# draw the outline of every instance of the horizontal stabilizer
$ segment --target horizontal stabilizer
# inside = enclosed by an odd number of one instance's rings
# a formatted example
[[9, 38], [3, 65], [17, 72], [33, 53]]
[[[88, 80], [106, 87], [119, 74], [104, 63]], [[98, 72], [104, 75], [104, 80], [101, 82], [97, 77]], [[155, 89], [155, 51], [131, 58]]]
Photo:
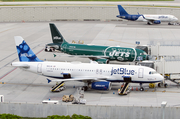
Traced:
[[51, 80], [47, 78], [49, 84], [51, 81]]
[[15, 67], [24, 68], [29, 68], [30, 66], [29, 65], [18, 62], [13, 62], [11, 65]]

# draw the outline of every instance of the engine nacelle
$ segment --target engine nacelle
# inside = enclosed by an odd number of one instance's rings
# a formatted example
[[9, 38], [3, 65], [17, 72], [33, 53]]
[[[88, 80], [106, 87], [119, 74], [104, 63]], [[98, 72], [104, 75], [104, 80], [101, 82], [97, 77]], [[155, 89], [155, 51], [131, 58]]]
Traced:
[[95, 61], [99, 63], [100, 64], [109, 64], [109, 60], [107, 59], [96, 59]]
[[160, 20], [156, 20], [152, 23], [157, 24], [161, 24], [161, 21]]
[[93, 82], [92, 85], [91, 83], [89, 87], [96, 90], [111, 90], [111, 82]]

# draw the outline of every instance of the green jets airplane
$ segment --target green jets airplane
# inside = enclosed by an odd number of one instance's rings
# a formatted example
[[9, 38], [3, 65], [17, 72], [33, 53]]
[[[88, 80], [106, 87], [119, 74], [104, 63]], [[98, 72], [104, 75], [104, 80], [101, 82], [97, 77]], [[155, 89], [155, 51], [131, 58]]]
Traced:
[[110, 62], [108, 61], [118, 60], [116, 61], [125, 62], [130, 62], [142, 60], [148, 60], [149, 58], [149, 57], [146, 52], [140, 49], [126, 47], [112, 46], [108, 46], [92, 45], [80, 44], [76, 44], [68, 43], [63, 37], [59, 31], [53, 23], [49, 23], [50, 27], [52, 38], [53, 43], [50, 43], [46, 45], [45, 51], [53, 51], [58, 50], [64, 53], [66, 53], [70, 55], [80, 56], [81, 57], [86, 57], [90, 59], [99, 63], [103, 63], [105, 64]]

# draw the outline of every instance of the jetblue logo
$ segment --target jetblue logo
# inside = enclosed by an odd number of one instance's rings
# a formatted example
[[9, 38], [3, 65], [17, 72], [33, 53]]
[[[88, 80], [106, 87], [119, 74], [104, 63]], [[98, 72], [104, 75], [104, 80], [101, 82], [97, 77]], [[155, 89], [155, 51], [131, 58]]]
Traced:
[[168, 18], [168, 16], [159, 16], [159, 18]]
[[24, 53], [19, 56], [21, 57], [32, 57], [32, 54], [31, 54]]
[[97, 87], [105, 87], [105, 85], [94, 85]]
[[121, 57], [125, 55], [125, 57], [129, 57], [130, 53], [131, 52], [122, 52], [114, 50], [115, 51], [110, 52], [109, 55], [110, 56], [121, 56]]
[[62, 39], [60, 38], [62, 37], [54, 36], [53, 39], [58, 40]]
[[111, 75], [115, 74], [128, 75], [134, 75], [135, 71], [136, 70], [129, 70], [125, 68], [121, 68], [113, 69], [113, 68], [112, 66]]

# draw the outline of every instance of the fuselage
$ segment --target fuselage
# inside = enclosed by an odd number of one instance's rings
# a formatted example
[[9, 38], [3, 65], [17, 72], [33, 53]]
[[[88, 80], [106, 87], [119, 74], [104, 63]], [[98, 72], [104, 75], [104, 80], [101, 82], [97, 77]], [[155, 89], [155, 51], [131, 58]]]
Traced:
[[[149, 20], [145, 20], [147, 19], [160, 20], [162, 22], [174, 22], [179, 20], [174, 16], [172, 15], [150, 15], [146, 14], [142, 16], [143, 15], [133, 15], [127, 14], [129, 15], [120, 16], [122, 15], [117, 15], [118, 18], [120, 18], [133, 21], [141, 21], [139, 22], [145, 21], [145, 22]], [[143, 16], [146, 18], [146, 19], [143, 18]]]
[[[178, 20], [175, 16], [171, 15], [144, 15], [145, 18], [150, 19], [156, 19], [161, 21], [162, 22], [174, 22]], [[136, 20], [139, 21], [148, 21], [146, 20], [141, 16]]]
[[95, 56], [93, 57], [97, 56], [108, 57], [107, 59], [112, 60], [125, 61], [136, 61], [138, 57], [141, 57], [141, 60], [145, 60], [148, 59], [148, 56], [146, 52], [142, 50], [134, 48], [121, 47], [117, 46], [104, 46], [92, 45], [76, 44], [62, 43], [61, 47], [61, 51], [68, 54], [73, 55]]
[[59, 79], [59, 80], [63, 78], [63, 74], [66, 73], [70, 74], [71, 76], [71, 78], [78, 77], [87, 77], [91, 79], [92, 78], [93, 79], [94, 77], [101, 78], [101, 77], [105, 79], [106, 81], [115, 82], [124, 82], [124, 78], [122, 77], [131, 77], [131, 82], [134, 83], [150, 83], [161, 82], [163, 79], [163, 77], [153, 69], [148, 67], [139, 66], [129, 65], [117, 65], [103, 64], [83, 63], [73, 63], [55, 62], [13, 62], [12, 65], [13, 66], [21, 67], [26, 66], [30, 66], [22, 69], [24, 69], [28, 71], [33, 72], [38, 74], [42, 74], [44, 76], [51, 77]]

